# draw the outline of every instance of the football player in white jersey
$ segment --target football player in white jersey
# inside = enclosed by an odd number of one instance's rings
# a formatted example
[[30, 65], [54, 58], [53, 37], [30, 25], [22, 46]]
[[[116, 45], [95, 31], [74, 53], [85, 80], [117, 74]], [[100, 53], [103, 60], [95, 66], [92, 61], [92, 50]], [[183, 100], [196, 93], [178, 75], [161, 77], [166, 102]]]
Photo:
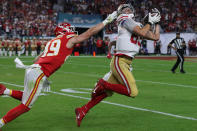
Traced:
[[[80, 126], [82, 120], [88, 111], [97, 104], [101, 101], [108, 96], [111, 96], [113, 92], [114, 92], [134, 98], [138, 95], [138, 91], [134, 77], [130, 70], [130, 66], [135, 55], [139, 52], [140, 46], [139, 37], [142, 37], [151, 40], [159, 40], [160, 36], [160, 32], [158, 22], [160, 21], [161, 15], [160, 17], [160, 12], [156, 9], [154, 9], [155, 13], [149, 13], [147, 19], [148, 17], [148, 23], [143, 27], [141, 27], [141, 24], [135, 21], [134, 18], [134, 10], [132, 6], [128, 4], [123, 4], [119, 6], [118, 11], [119, 17], [117, 18], [118, 28], [118, 35], [116, 45], [116, 53], [112, 59], [111, 61], [110, 68], [110, 72], [106, 74], [104, 78], [99, 80], [96, 85], [92, 93], [92, 98], [88, 103], [81, 107], [75, 109], [77, 125]], [[156, 24], [155, 28], [155, 32], [151, 32], [151, 25]]]

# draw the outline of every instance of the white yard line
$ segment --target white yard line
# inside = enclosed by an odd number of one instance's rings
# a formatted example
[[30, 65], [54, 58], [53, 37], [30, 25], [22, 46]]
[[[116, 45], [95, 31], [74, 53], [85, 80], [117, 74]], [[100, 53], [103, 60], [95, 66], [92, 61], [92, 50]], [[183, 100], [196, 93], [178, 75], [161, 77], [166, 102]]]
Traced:
[[[148, 109], [135, 107], [121, 104], [110, 102], [106, 101], [102, 101], [102, 103], [104, 103], [112, 105], [126, 108], [136, 110], [148, 112], [150, 112], [162, 115], [173, 117], [183, 119], [192, 120], [197, 121], [197, 118], [189, 117], [178, 115], [173, 114], [164, 112], [157, 111]], [[61, 95], [70, 97], [83, 99], [88, 100], [90, 100], [90, 98], [83, 97], [79, 96], [72, 95], [58, 92], [55, 92], [51, 91], [51, 93]], [[23, 87], [22, 85], [12, 84], [14, 83], [2, 82], [0, 80], [0, 84], [1, 83], [14, 86], [19, 87]]]
[[[83, 66], [90, 67], [101, 68], [105, 68], [110, 69], [110, 66], [108, 65], [96, 65], [86, 64], [80, 63], [70, 62], [65, 63], [67, 64], [71, 64], [77, 66]], [[148, 72], [160, 72], [171, 73], [171, 71], [167, 70], [155, 70], [145, 69], [147, 68], [143, 69], [141, 68], [143, 67], [138, 66], [134, 66], [134, 71], [137, 70]], [[15, 66], [11, 65], [0, 64], [1, 67], [12, 68]], [[186, 75], [192, 75], [196, 76], [197, 74], [197, 73], [188, 73], [187, 71]], [[24, 63], [28, 62], [27, 63], [31, 61], [23, 61]], [[179, 73], [178, 69], [177, 72], [178, 73]], [[171, 67], [170, 65], [169, 69]], [[195, 65], [194, 67], [196, 68]], [[155, 63], [154, 65], [156, 65]]]
[[[177, 84], [162, 82], [157, 82], [151, 81], [141, 80], [137, 80], [135, 81], [142, 82], [143, 82], [155, 84], [165, 85], [172, 86], [180, 87], [191, 88], [197, 88], [197, 86], [187, 85]], [[90, 77], [94, 77], [99, 78], [100, 76], [100, 78], [104, 76], [105, 75], [95, 74], [82, 73], [74, 72], [69, 72], [57, 71], [60, 73], [71, 74], [85, 76]]]
[[[141, 66], [133, 66], [134, 68], [134, 70], [139, 70], [147, 72], [162, 72], [171, 73], [171, 71], [169, 71], [172, 65], [170, 67], [169, 65], [169, 70], [150, 70], [151, 68], [148, 67], [150, 67], [152, 66], [147, 67], [150, 68], [148, 69], [146, 68], [144, 69], [143, 70]], [[92, 67], [107, 68], [109, 69], [110, 68], [109, 64], [108, 66], [104, 65], [96, 65], [86, 64], [78, 63], [68, 62], [65, 64], [71, 64], [77, 66], [81, 66]], [[197, 75], [197, 73], [188, 73], [188, 72], [185, 74], [192, 75]], [[177, 73], [179, 73], [179, 71], [177, 68]], [[195, 66], [194, 66], [195, 68], [197, 67]]]
[[[140, 80], [135, 80], [139, 82], [143, 82], [155, 84], [159, 84], [173, 86], [183, 87], [190, 88], [197, 88], [197, 86], [187, 85], [176, 84], [163, 82], [156, 82], [152, 81]], [[100, 77], [101, 78], [105, 75], [103, 74], [104, 75], [96, 74], [84, 73], [72, 72], [68, 72], [58, 71], [58, 73], [72, 74], [76, 75], [80, 75], [84, 76], [93, 77], [99, 78]], [[14, 68], [10, 66], [12, 65], [7, 65], [7, 66], [0, 64], [0, 66], [10, 68]], [[102, 67], [107, 68], [107, 66], [101, 66], [98, 65], [94, 67]], [[144, 70], [147, 71], [145, 69], [138, 69], [140, 70]], [[164, 71], [162, 72], [166, 72], [168, 71]], [[87, 67], [87, 64], [83, 64], [86, 65]], [[135, 69], [133, 70], [138, 70], [136, 69]], [[191, 72], [190, 74], [192, 74]]]
[[150, 81], [140, 80], [136, 80], [136, 81], [149, 83], [156, 84], [166, 85], [171, 86], [175, 86], [189, 88], [197, 88], [197, 86], [186, 85], [176, 84], [171, 83], [159, 82]]

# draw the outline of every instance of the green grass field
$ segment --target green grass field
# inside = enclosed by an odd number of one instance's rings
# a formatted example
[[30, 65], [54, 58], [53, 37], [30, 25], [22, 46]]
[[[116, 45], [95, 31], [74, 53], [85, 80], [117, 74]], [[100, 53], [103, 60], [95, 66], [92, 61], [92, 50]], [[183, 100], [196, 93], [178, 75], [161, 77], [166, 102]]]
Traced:
[[[27, 113], [19, 117], [2, 128], [3, 131], [86, 131], [197, 131], [197, 62], [185, 62], [185, 68], [186, 74], [180, 74], [178, 70], [176, 74], [171, 74], [170, 69], [175, 62], [175, 61], [136, 59], [133, 62], [133, 73], [136, 79], [137, 85], [139, 89], [139, 94], [136, 98], [132, 98], [116, 94], [111, 97], [105, 99], [103, 103], [101, 103], [95, 107], [87, 114], [82, 123], [80, 128], [76, 127], [74, 109], [85, 104], [90, 97], [90, 93], [96, 81], [109, 71], [109, 66], [110, 60], [103, 57], [70, 57], [60, 70], [59, 70], [48, 79], [52, 82], [51, 87], [53, 91], [44, 96], [40, 96], [31, 110]], [[0, 58], [0, 83], [4, 83], [9, 88], [23, 90], [24, 70], [15, 68], [14, 58]], [[9, 97], [0, 97], [0, 118], [4, 116], [8, 111], [19, 104], [20, 102]], [[32, 64], [33, 58], [30, 57], [26, 58], [24, 57], [20, 59], [26, 64]], [[74, 92], [64, 92], [60, 89], [71, 89], [68, 91], [76, 91]]]

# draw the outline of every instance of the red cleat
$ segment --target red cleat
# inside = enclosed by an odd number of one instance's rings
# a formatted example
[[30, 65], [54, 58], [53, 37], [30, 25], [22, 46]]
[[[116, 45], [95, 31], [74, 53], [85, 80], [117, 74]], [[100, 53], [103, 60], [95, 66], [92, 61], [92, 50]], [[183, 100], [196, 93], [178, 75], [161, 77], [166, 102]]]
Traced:
[[112, 58], [111, 54], [109, 53], [108, 52], [107, 58], [110, 59]]
[[80, 127], [81, 122], [84, 117], [85, 117], [86, 113], [85, 114], [81, 108], [76, 108], [75, 110], [76, 118], [77, 126]]
[[97, 83], [94, 89], [93, 90], [91, 96], [93, 100], [95, 97], [100, 95], [105, 92], [105, 89], [102, 83], [105, 81], [102, 79], [100, 79]]
[[2, 84], [0, 84], [0, 96], [3, 95], [3, 94], [6, 89], [6, 87]]

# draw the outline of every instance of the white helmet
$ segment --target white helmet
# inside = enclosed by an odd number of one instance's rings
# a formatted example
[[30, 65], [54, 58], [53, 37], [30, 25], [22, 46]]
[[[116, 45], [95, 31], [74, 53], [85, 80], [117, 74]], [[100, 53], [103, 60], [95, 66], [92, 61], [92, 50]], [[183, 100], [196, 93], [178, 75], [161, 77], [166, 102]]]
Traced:
[[128, 4], [122, 4], [118, 7], [117, 11], [118, 15], [123, 14], [125, 13], [121, 11], [124, 11], [122, 10], [126, 8], [130, 8], [132, 12], [133, 15], [135, 12], [135, 11], [132, 5]]

